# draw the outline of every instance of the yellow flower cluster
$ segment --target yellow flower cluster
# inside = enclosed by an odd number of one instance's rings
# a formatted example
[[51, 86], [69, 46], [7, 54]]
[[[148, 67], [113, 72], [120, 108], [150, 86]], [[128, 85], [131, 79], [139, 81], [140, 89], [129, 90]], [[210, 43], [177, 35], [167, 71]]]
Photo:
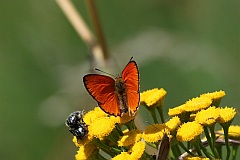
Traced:
[[[203, 126], [209, 126], [213, 125], [218, 122], [219, 123], [226, 123], [231, 121], [234, 117], [236, 113], [235, 109], [233, 108], [227, 107], [223, 108], [212, 106], [211, 105], [213, 101], [220, 101], [225, 94], [224, 90], [218, 92], [208, 93], [200, 95], [200, 97], [196, 97], [177, 107], [170, 109], [169, 110], [168, 114], [171, 116], [177, 116], [181, 118], [182, 115], [189, 115], [189, 118], [187, 122], [181, 125], [177, 131], [177, 139], [180, 141], [189, 141], [200, 135], [203, 131]], [[194, 134], [190, 132], [193, 130]], [[194, 121], [192, 122], [189, 121]]]
[[[230, 107], [219, 107], [220, 102], [225, 95], [224, 91], [201, 94], [200, 96], [187, 101], [183, 104], [174, 108], [169, 109], [168, 114], [171, 118], [168, 121], [161, 124], [156, 122], [158, 121], [155, 112], [156, 109], [162, 117], [163, 102], [167, 92], [163, 89], [154, 88], [154, 89], [146, 91], [140, 94], [140, 103], [147, 108], [153, 117], [155, 124], [149, 125], [143, 131], [138, 129], [134, 122], [135, 117], [128, 114], [125, 114], [121, 117], [110, 116], [98, 107], [95, 108], [84, 115], [83, 120], [86, 124], [88, 131], [87, 136], [81, 140], [74, 137], [73, 141], [79, 149], [75, 157], [76, 160], [89, 159], [102, 159], [100, 152], [104, 152], [110, 155], [113, 160], [127, 159], [131, 160], [144, 159], [152, 159], [153, 156], [145, 152], [146, 144], [159, 149], [156, 153], [161, 153], [165, 152], [161, 148], [166, 149], [163, 145], [170, 146], [170, 142], [173, 148], [172, 152], [173, 154], [171, 159], [175, 159], [181, 156], [179, 146], [186, 150], [186, 155], [181, 158], [187, 160], [207, 160], [210, 158], [203, 157], [198, 147], [197, 143], [201, 143], [200, 136], [204, 132], [207, 138], [205, 142], [209, 141], [208, 144], [212, 151], [212, 156], [219, 158], [214, 149], [214, 144], [212, 143], [216, 138], [214, 135], [214, 127], [217, 122], [225, 129], [217, 132], [225, 136], [226, 128], [227, 125], [228, 136], [235, 140], [240, 140], [240, 126], [231, 126], [231, 123], [236, 113], [235, 109]], [[198, 155], [197, 157], [193, 151], [193, 155], [188, 153], [191, 148], [184, 147], [184, 142], [189, 142], [193, 144]], [[170, 141], [165, 141], [164, 143], [160, 143], [164, 135], [168, 135]], [[211, 136], [209, 135], [207, 127], [211, 132]], [[210, 142], [208, 138], [213, 138]]]
[[[110, 116], [103, 111], [99, 107], [95, 107], [92, 111], [89, 112], [84, 115], [83, 120], [86, 124], [88, 129], [88, 133], [86, 137], [81, 140], [74, 137], [73, 141], [78, 148], [79, 146], [79, 150], [75, 156], [76, 160], [91, 159], [99, 159], [100, 154], [96, 154], [100, 149], [104, 151], [109, 151], [115, 147], [115, 152], [119, 153], [114, 159], [125, 157], [129, 156], [133, 159], [139, 159], [142, 155], [145, 149], [145, 143], [141, 142], [142, 136], [142, 131], [133, 129], [129, 131], [130, 130], [121, 131], [121, 126], [125, 124], [130, 123], [136, 117], [125, 114], [121, 117]], [[128, 147], [128, 152], [124, 152], [120, 149], [123, 147]], [[116, 147], [115, 143], [119, 143]], [[119, 126], [118, 130], [116, 126]]]

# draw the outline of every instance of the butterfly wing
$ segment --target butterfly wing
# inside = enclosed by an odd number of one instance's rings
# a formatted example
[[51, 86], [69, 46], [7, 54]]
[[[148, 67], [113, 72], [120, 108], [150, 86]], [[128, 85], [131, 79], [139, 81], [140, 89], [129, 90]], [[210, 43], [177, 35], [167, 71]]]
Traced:
[[156, 160], [167, 160], [168, 158], [169, 153], [170, 149], [170, 141], [168, 136], [165, 132], [163, 136], [163, 137], [160, 143], [158, 148], [158, 152]]
[[120, 110], [118, 106], [118, 101], [117, 96], [115, 92], [115, 80], [110, 77], [104, 75], [92, 74], [88, 74], [83, 77], [83, 80], [85, 87], [89, 93], [97, 102], [100, 108], [106, 112], [111, 115], [119, 116], [120, 114]]
[[126, 91], [128, 106], [131, 114], [134, 115], [138, 108], [139, 104], [140, 97], [139, 90], [139, 73], [137, 65], [135, 61], [130, 60], [130, 61], [126, 66], [122, 72], [122, 77], [125, 83], [126, 87]]

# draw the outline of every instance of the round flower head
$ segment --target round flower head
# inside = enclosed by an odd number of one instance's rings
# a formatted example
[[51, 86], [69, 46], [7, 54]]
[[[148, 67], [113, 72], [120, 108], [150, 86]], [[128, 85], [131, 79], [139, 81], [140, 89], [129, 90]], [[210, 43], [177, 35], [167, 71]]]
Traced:
[[116, 119], [114, 119], [110, 117], [101, 117], [91, 123], [88, 128], [89, 132], [92, 133], [93, 136], [97, 138], [104, 138], [104, 137], [109, 135], [115, 127]]
[[130, 160], [130, 154], [127, 152], [121, 152], [121, 154], [119, 154], [116, 156], [111, 159], [113, 160]]
[[177, 140], [182, 142], [186, 141], [190, 141], [194, 139], [198, 136], [203, 132], [203, 127], [198, 123], [194, 121], [195, 122], [189, 122], [185, 123], [182, 125], [180, 127], [177, 131], [177, 135], [176, 136]]
[[130, 155], [130, 159], [132, 160], [136, 160], [140, 159], [143, 153], [144, 153], [145, 147], [146, 146], [145, 142], [141, 141], [137, 142], [132, 146], [131, 151], [132, 153]]
[[219, 112], [218, 108], [212, 107], [207, 108], [209, 109], [203, 110], [202, 110], [196, 114], [195, 121], [196, 121], [201, 124], [207, 126], [214, 124], [219, 116]]
[[230, 138], [239, 140], [240, 138], [240, 126], [236, 126], [232, 125], [229, 127], [229, 133], [228, 131], [229, 135]]
[[148, 126], [147, 125], [146, 129], [143, 134], [143, 137], [146, 142], [150, 142], [151, 143], [156, 142], [162, 139], [162, 138], [164, 134], [166, 129], [167, 130], [168, 129], [165, 124], [156, 124]]
[[169, 108], [168, 115], [171, 116], [176, 116], [182, 114], [184, 111], [185, 113], [185, 104], [181, 105], [177, 107], [170, 109]]
[[126, 133], [125, 131], [124, 136], [122, 136], [118, 142], [118, 145], [121, 146], [128, 146], [132, 145], [137, 142], [140, 141], [142, 135], [142, 131], [138, 130], [132, 130], [127, 132]]
[[[228, 130], [229, 139], [230, 138], [231, 138], [235, 140], [240, 140], [240, 126], [235, 125], [237, 126], [231, 125]], [[224, 134], [223, 128], [222, 130], [218, 131], [218, 133], [220, 133]]]
[[147, 105], [145, 106], [152, 107], [156, 107], [154, 106], [158, 103], [162, 103], [166, 94], [166, 92], [163, 88], [159, 89], [157, 88], [153, 88], [155, 89], [144, 91], [146, 92], [140, 93], [140, 103], [143, 103]]
[[94, 121], [99, 118], [102, 117], [106, 117], [109, 115], [107, 114], [103, 111], [99, 108], [101, 107], [95, 107], [94, 110], [90, 111], [84, 115], [83, 119], [86, 124], [89, 125]]
[[205, 97], [196, 97], [198, 98], [194, 98], [190, 100], [185, 103], [185, 111], [190, 112], [192, 112], [207, 108], [211, 105], [212, 101], [211, 98]]
[[224, 91], [220, 90], [221, 91], [218, 91], [210, 93], [201, 94], [200, 97], [205, 97], [203, 96], [211, 98], [213, 102], [212, 101], [212, 105], [214, 105], [218, 106], [221, 101], [222, 98], [226, 95]]
[[76, 155], [75, 154], [75, 159], [78, 160], [84, 160], [89, 159], [89, 158], [95, 150], [97, 150], [96, 146], [91, 143], [88, 143], [88, 144], [81, 146], [78, 151]]
[[170, 120], [165, 123], [165, 124], [170, 131], [172, 131], [176, 129], [181, 123], [180, 118], [176, 116], [170, 119]]
[[186, 156], [188, 157], [183, 157], [183, 160], [209, 160], [211, 159], [203, 157], [193, 156]]
[[232, 120], [233, 120], [234, 116], [235, 116], [236, 112], [234, 108], [226, 107], [224, 108], [219, 108], [219, 118], [216, 120], [220, 123], [226, 123]]

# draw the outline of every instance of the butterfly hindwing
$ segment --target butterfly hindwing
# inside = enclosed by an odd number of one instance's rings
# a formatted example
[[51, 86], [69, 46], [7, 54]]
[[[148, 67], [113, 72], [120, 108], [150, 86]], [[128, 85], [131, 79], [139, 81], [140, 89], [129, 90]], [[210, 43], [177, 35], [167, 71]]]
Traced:
[[97, 102], [100, 108], [101, 108], [106, 112], [112, 115], [116, 115], [114, 116], [120, 115], [120, 110], [118, 106], [118, 103], [117, 96], [115, 92], [115, 80], [110, 77], [104, 75], [92, 74], [88, 74], [83, 77], [83, 80], [85, 87], [89, 93]]
[[139, 73], [137, 65], [135, 61], [130, 60], [130, 61], [126, 66], [122, 72], [122, 77], [125, 83], [127, 89], [126, 92], [128, 104], [128, 108], [130, 109], [130, 113], [133, 115], [134, 115], [138, 108], [139, 104], [140, 97], [139, 90]]

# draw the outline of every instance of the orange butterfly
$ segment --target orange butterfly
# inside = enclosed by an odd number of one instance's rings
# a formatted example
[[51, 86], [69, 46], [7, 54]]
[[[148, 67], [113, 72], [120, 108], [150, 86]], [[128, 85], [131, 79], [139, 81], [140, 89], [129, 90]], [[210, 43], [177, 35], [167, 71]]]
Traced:
[[116, 75], [115, 80], [112, 78], [108, 76], [96, 74], [90, 74], [83, 76], [83, 80], [85, 87], [89, 93], [97, 102], [100, 108], [107, 113], [111, 115], [118, 116], [122, 116], [123, 114], [124, 113], [129, 112], [129, 115], [134, 115], [138, 109], [140, 97], [139, 90], [139, 75], [138, 68], [136, 63], [133, 59], [132, 61], [133, 56], [122, 72], [121, 76], [117, 76]]

